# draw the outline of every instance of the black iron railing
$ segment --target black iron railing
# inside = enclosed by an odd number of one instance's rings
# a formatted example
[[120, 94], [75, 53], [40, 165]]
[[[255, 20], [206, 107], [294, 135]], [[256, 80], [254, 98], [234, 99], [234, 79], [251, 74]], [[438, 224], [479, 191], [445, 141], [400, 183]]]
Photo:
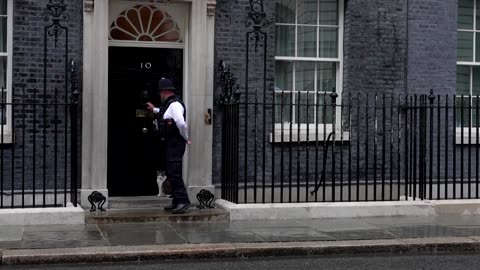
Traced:
[[25, 88], [3, 89], [0, 102], [1, 113], [0, 134], [0, 208], [57, 207], [66, 206], [68, 201], [77, 207], [78, 175], [79, 119], [78, 115], [79, 105], [79, 95], [76, 65], [71, 62], [71, 89], [51, 89], [53, 94], [45, 96], [43, 89], [29, 89]]
[[[433, 92], [423, 95], [401, 95], [345, 93], [338, 95], [334, 90], [322, 92], [294, 92], [272, 91], [263, 98], [264, 93], [250, 93], [248, 99], [244, 96], [223, 104], [223, 119], [222, 194], [223, 198], [236, 203], [374, 201], [384, 201], [436, 199], [464, 199], [479, 198], [480, 134], [480, 98], [475, 96], [437, 95]], [[246, 121], [238, 121], [239, 117], [245, 117]]]

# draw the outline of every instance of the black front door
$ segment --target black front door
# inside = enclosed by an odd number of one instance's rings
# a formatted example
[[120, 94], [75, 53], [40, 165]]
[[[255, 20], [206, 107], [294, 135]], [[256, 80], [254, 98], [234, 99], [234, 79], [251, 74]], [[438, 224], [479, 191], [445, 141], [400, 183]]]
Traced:
[[141, 48], [121, 47], [109, 47], [109, 96], [108, 163], [108, 187], [110, 196], [145, 196], [158, 194], [158, 186], [156, 182], [156, 174], [161, 158], [161, 153], [158, 140], [155, 136], [153, 120], [155, 116], [146, 109], [146, 102], [152, 102], [158, 106], [160, 102], [159, 97], [155, 90], [158, 82], [163, 77], [172, 79], [180, 94], [182, 93], [183, 57], [183, 50], [177, 49]]

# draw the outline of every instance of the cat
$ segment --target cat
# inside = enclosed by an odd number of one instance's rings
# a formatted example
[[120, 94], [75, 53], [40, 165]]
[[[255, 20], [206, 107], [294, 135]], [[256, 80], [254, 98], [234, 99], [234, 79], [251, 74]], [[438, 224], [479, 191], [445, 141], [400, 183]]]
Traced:
[[157, 183], [159, 190], [159, 194], [156, 196], [161, 197], [165, 197], [171, 195], [172, 195], [172, 187], [170, 181], [168, 181], [164, 171], [159, 171], [157, 174]]

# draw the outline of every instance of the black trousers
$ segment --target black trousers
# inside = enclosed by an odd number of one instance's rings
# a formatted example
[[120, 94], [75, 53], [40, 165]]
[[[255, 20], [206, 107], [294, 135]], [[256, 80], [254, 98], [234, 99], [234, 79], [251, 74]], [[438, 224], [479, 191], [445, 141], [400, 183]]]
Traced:
[[190, 203], [187, 192], [182, 175], [183, 164], [182, 163], [183, 156], [185, 152], [186, 147], [186, 143], [182, 141], [167, 141], [165, 144], [165, 157], [166, 175], [172, 185], [173, 193], [173, 204], [177, 205]]

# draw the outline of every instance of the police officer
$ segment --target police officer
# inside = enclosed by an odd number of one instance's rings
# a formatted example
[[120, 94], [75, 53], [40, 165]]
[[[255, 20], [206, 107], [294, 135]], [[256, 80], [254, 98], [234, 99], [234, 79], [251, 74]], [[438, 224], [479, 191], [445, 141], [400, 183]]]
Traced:
[[175, 95], [175, 88], [171, 80], [162, 77], [158, 84], [158, 89], [163, 105], [163, 109], [156, 108], [151, 102], [147, 103], [148, 109], [158, 115], [161, 129], [163, 128], [165, 143], [164, 150], [166, 165], [166, 175], [172, 186], [173, 192], [173, 200], [171, 204], [165, 207], [165, 211], [172, 211], [173, 214], [180, 214], [185, 213], [191, 205], [182, 176], [182, 160], [185, 150], [187, 144], [192, 144], [188, 136], [188, 128], [186, 122], [186, 109], [184, 104], [179, 97]]

